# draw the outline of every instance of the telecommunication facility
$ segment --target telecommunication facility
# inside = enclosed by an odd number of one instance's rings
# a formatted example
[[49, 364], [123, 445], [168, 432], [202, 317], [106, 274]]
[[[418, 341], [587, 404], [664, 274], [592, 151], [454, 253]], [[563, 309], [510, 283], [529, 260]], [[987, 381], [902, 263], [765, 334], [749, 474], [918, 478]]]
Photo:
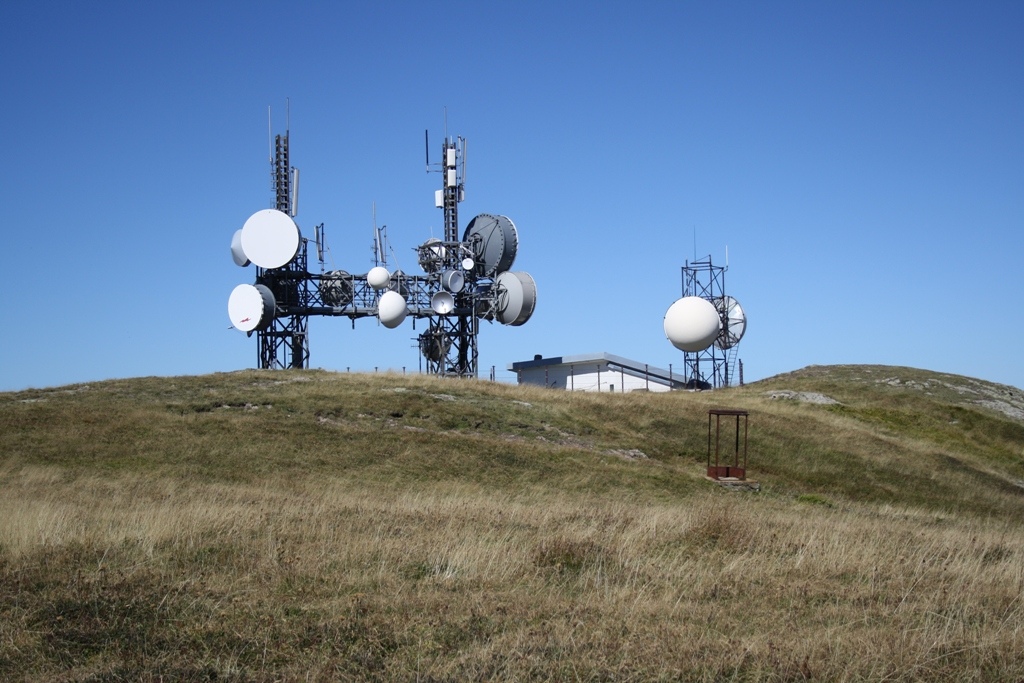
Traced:
[[352, 320], [374, 316], [385, 328], [396, 329], [408, 318], [427, 320], [427, 329], [415, 338], [429, 374], [462, 377], [478, 377], [478, 337], [481, 319], [515, 327], [528, 322], [536, 305], [537, 285], [528, 272], [511, 270], [518, 251], [518, 231], [511, 219], [499, 214], [480, 214], [471, 219], [460, 236], [458, 207], [465, 197], [466, 139], [444, 135], [439, 162], [431, 165], [429, 135], [425, 134], [427, 172], [441, 172], [441, 188], [435, 192], [435, 207], [443, 211], [444, 239], [431, 238], [415, 248], [422, 275], [412, 275], [388, 268], [386, 229], [373, 227], [373, 267], [363, 274], [325, 269], [324, 223], [315, 226], [313, 242], [320, 269], [315, 273], [308, 269], [308, 239], [303, 237], [297, 224], [299, 171], [290, 164], [288, 132], [273, 137], [271, 160], [273, 190], [272, 207], [254, 212], [234, 234], [231, 243], [232, 258], [239, 267], [255, 266], [255, 283], [237, 285], [228, 298], [228, 315], [234, 328], [257, 337], [257, 366], [262, 369], [308, 368], [310, 358], [308, 316], [346, 317]]

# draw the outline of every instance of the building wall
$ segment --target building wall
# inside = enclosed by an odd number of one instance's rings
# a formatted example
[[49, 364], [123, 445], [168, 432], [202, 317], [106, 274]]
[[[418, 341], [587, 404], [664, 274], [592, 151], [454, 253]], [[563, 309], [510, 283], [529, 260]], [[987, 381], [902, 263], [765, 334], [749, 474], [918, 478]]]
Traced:
[[669, 387], [652, 378], [648, 381], [643, 377], [637, 377], [621, 371], [617, 368], [609, 369], [607, 362], [570, 365], [554, 365], [521, 370], [519, 381], [525, 384], [532, 384], [573, 391], [623, 391], [646, 390], [653, 392], [669, 391]]

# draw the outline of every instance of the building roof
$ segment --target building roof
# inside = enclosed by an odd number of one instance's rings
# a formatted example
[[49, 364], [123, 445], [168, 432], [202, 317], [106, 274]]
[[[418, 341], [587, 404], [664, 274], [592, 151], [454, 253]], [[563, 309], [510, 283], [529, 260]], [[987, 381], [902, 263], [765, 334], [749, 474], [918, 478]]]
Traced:
[[671, 372], [665, 369], [653, 366], [605, 352], [546, 358], [536, 357], [532, 360], [516, 362], [509, 365], [507, 369], [511, 371], [517, 371], [548, 367], [607, 363], [610, 366], [636, 376], [649, 378], [674, 387], [682, 388], [685, 382], [682, 374]]

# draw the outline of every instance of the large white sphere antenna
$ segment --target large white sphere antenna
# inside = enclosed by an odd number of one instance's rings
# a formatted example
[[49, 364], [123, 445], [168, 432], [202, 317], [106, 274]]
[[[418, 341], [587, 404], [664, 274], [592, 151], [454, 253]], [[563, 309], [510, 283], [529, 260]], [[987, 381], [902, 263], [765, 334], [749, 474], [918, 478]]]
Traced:
[[664, 330], [667, 338], [676, 348], [688, 352], [696, 352], [704, 350], [716, 340], [721, 330], [721, 318], [714, 304], [700, 297], [688, 296], [675, 301], [669, 308], [664, 319]]
[[714, 343], [716, 347], [726, 350], [737, 345], [743, 336], [746, 326], [746, 316], [739, 302], [731, 296], [724, 296], [715, 300], [715, 304], [723, 324], [721, 331]]

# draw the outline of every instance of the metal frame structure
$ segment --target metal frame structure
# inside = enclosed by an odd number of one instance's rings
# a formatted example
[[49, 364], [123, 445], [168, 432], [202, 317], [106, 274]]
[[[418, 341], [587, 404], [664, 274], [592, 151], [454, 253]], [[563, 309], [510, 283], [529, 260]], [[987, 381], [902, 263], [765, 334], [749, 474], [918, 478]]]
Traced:
[[[429, 329], [416, 338], [429, 374], [476, 378], [478, 374], [478, 339], [480, 319], [497, 320], [504, 292], [493, 277], [463, 263], [481, 252], [480, 243], [459, 240], [458, 205], [464, 197], [466, 140], [446, 137], [442, 149], [442, 186], [437, 203], [444, 212], [444, 241], [430, 240], [417, 248], [426, 275], [392, 274], [388, 289], [400, 292], [406, 300], [407, 317], [429, 319]], [[324, 272], [323, 223], [316, 228], [316, 243], [320, 274], [308, 272], [308, 239], [301, 238], [296, 256], [281, 268], [256, 268], [256, 284], [268, 287], [275, 297], [276, 311], [267, 327], [256, 330], [259, 369], [308, 368], [310, 356], [307, 318], [312, 315], [348, 317], [352, 320], [378, 315], [378, 301], [384, 292], [370, 286], [366, 275], [353, 275], [343, 271]], [[289, 132], [275, 136], [271, 166], [274, 209], [293, 217], [297, 214], [298, 170], [290, 165]], [[434, 308], [434, 296], [445, 291], [444, 274], [456, 270], [464, 279], [464, 286], [451, 293], [454, 302], [449, 311]], [[375, 244], [375, 259], [386, 253], [382, 243]], [[375, 240], [382, 240], [384, 235], [375, 228]], [[431, 170], [428, 141], [427, 171]]]
[[[272, 269], [257, 268], [257, 282], [268, 286], [275, 296], [279, 312], [268, 328], [257, 332], [258, 367], [262, 369], [308, 368], [309, 360], [308, 318], [304, 311], [310, 307], [311, 301], [307, 268], [307, 241], [302, 240], [298, 254], [295, 259], [282, 268]], [[276, 135], [271, 170], [276, 209], [293, 217], [297, 214], [297, 205], [293, 180], [295, 170], [290, 166], [289, 135], [288, 131], [283, 135]]]
[[[688, 389], [707, 389], [731, 386], [731, 381], [736, 375], [737, 345], [723, 351], [716, 343], [698, 352], [684, 351], [684, 376]], [[686, 261], [682, 269], [682, 296], [698, 296], [714, 304], [725, 298], [725, 273], [728, 267], [714, 266], [710, 254], [706, 259], [690, 261]], [[728, 323], [727, 316], [722, 316], [722, 325], [727, 329]]]

